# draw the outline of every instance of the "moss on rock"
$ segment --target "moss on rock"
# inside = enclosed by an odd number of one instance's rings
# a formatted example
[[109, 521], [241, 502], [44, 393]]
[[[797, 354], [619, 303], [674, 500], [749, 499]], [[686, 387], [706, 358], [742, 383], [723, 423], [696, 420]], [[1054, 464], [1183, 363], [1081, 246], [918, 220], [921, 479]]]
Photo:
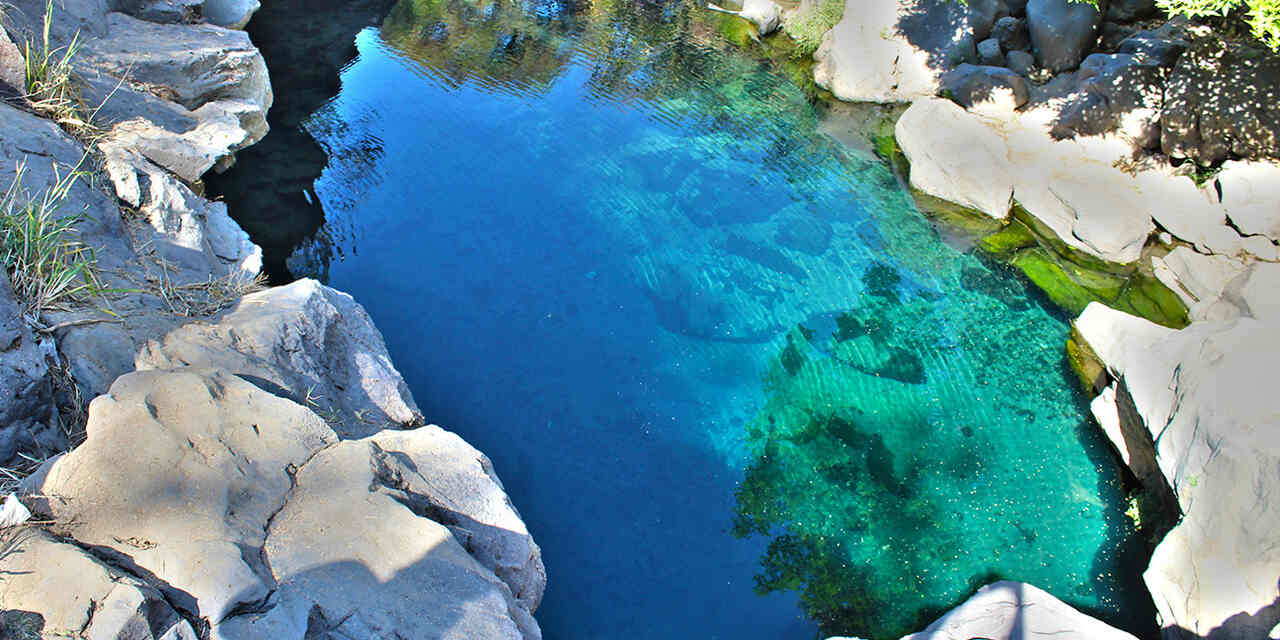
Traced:
[[1019, 250], [1036, 246], [1037, 240], [1036, 236], [1024, 223], [1014, 220], [1000, 230], [981, 239], [978, 246], [984, 251], [999, 259], [1006, 261], [1011, 260]]

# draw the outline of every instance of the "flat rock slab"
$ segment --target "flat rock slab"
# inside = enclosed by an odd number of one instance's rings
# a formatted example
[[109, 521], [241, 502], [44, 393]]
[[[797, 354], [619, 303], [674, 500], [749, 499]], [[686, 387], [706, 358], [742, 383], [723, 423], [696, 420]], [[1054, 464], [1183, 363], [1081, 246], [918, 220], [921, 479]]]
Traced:
[[1030, 584], [1008, 581], [1002, 581], [980, 588], [969, 600], [952, 610], [921, 632], [906, 636], [901, 640], [968, 640], [979, 638], [990, 640], [1029, 640], [1052, 637], [1058, 640], [1137, 640], [1133, 636], [1079, 612], [1046, 592]]

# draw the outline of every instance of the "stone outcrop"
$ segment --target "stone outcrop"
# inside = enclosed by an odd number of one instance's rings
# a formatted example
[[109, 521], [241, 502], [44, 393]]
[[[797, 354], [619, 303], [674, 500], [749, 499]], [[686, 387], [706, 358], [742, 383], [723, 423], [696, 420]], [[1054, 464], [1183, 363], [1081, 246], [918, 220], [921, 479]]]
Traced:
[[219, 367], [272, 382], [300, 401], [331, 417], [331, 422], [342, 437], [362, 437], [387, 428], [416, 427], [425, 423], [402, 377], [393, 366], [381, 336], [362, 307], [349, 296], [310, 280], [299, 281], [242, 297], [234, 307], [207, 321], [191, 322], [149, 342], [139, 350], [133, 364], [140, 370], [186, 366]]
[[62, 450], [66, 445], [65, 438], [52, 422], [52, 380], [47, 362], [34, 334], [21, 314], [22, 306], [14, 297], [8, 276], [0, 269], [0, 398], [5, 399], [0, 405], [0, 462], [9, 461], [19, 452], [37, 456]]
[[[212, 638], [311, 638], [319, 630], [356, 636], [536, 638], [541, 636], [530, 612], [539, 603], [546, 578], [539, 553], [484, 457], [455, 436], [435, 427], [376, 434], [366, 440], [344, 441], [313, 411], [278, 393], [274, 385], [223, 370], [187, 368], [125, 375], [91, 405], [86, 443], [52, 463], [39, 479], [37, 507], [58, 522], [55, 528], [161, 592], [178, 609], [211, 625]], [[429, 597], [432, 607], [405, 606]]]
[[1030, 640], [1034, 638], [1052, 637], [1064, 640], [1136, 640], [1133, 636], [1083, 614], [1031, 584], [1007, 581], [1001, 581], [983, 587], [965, 602], [949, 612], [921, 632], [906, 636], [901, 640], [968, 640], [974, 638], [994, 640]]
[[867, 2], [847, 2], [842, 20], [824, 37], [815, 55], [814, 79], [818, 85], [831, 91], [837, 98], [848, 101], [905, 102], [937, 94], [939, 78], [968, 28], [967, 14], [959, 3], [937, 2], [930, 0], [871, 0]]
[[[1115, 412], [1141, 421], [1136, 427], [1147, 433], [1163, 478], [1173, 492], [1183, 516], [1180, 522], [1160, 543], [1144, 576], [1161, 616], [1166, 637], [1264, 638], [1280, 620], [1280, 500], [1276, 499], [1280, 486], [1280, 441], [1276, 433], [1280, 404], [1277, 394], [1267, 392], [1265, 383], [1280, 364], [1280, 354], [1273, 348], [1279, 317], [1273, 310], [1274, 298], [1268, 286], [1240, 292], [1248, 314], [1231, 320], [1199, 322], [1177, 332], [1099, 305], [1091, 305], [1076, 322], [1077, 329], [1129, 396], [1136, 412]], [[1256, 311], [1247, 302], [1261, 300]]]

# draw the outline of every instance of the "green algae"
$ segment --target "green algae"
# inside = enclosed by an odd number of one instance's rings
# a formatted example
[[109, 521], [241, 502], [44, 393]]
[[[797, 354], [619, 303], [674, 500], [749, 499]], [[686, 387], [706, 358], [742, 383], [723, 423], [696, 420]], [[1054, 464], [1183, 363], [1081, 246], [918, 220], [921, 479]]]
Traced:
[[1037, 237], [1026, 225], [1015, 219], [999, 230], [984, 237], [979, 240], [979, 247], [985, 252], [999, 259], [1009, 262], [1019, 250], [1037, 246]]

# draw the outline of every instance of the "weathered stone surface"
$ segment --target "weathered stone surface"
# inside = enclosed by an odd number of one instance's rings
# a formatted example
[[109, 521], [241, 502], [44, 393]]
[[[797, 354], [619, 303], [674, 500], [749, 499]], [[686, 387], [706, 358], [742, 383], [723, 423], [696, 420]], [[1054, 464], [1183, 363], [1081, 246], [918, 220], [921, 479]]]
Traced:
[[994, 23], [1000, 18], [1008, 15], [1008, 7], [1000, 0], [970, 0], [966, 2], [967, 8], [967, 17], [971, 32], [976, 40], [981, 41], [987, 39], [992, 33]]
[[363, 437], [387, 427], [412, 427], [425, 423], [404, 380], [394, 368], [380, 334], [363, 308], [348, 295], [306, 279], [242, 297], [239, 303], [208, 323], [190, 323], [145, 344], [134, 361], [139, 370], [185, 366], [216, 367], [264, 379], [283, 388], [300, 402], [311, 405], [332, 419], [335, 429], [345, 437]]
[[[1008, 69], [997, 66], [982, 66], [962, 64], [942, 76], [940, 88], [942, 95], [949, 97], [962, 107], [984, 111], [1011, 112], [1027, 103], [1029, 94], [1026, 80], [1021, 76]], [[986, 41], [995, 44], [992, 40]]]
[[970, 35], [964, 8], [958, 3], [923, 0], [870, 0], [846, 3], [842, 20], [826, 34], [815, 56], [814, 79], [818, 85], [831, 91], [837, 98], [848, 101], [903, 102], [937, 94], [939, 75], [956, 60], [950, 59], [956, 44]]
[[1136, 640], [1133, 636], [1079, 612], [1046, 592], [1029, 584], [1009, 581], [1001, 581], [983, 587], [964, 603], [949, 612], [921, 632], [906, 636], [901, 640], [969, 640], [975, 638], [991, 640], [1031, 640], [1035, 638], [1050, 637], [1066, 640]]
[[992, 136], [984, 124], [950, 101], [931, 99], [916, 102], [901, 116], [895, 128], [895, 134], [900, 147], [911, 164], [910, 179], [912, 186], [934, 196], [978, 210], [996, 219], [1008, 218], [1013, 196], [1012, 168], [1008, 162], [1005, 141], [998, 136]]
[[81, 52], [83, 65], [135, 84], [156, 88], [167, 98], [193, 112], [211, 102], [244, 103], [237, 107], [226, 107], [240, 119], [242, 128], [250, 133], [248, 145], [266, 133], [265, 114], [272, 102], [272, 93], [264, 61], [243, 32], [206, 24], [186, 25], [149, 23], [117, 12], [106, 15], [107, 32], [103, 37], [85, 40]]
[[76, 540], [114, 554], [119, 561], [154, 576], [177, 605], [215, 623], [245, 604], [262, 602], [274, 583], [259, 558], [267, 523], [286, 500], [293, 481], [292, 473], [325, 445], [337, 440], [332, 430], [311, 411], [223, 371], [150, 371], [124, 375], [112, 385], [110, 393], [91, 402], [86, 442], [57, 461], [49, 470], [40, 491], [48, 496], [51, 513]]
[[113, 9], [150, 22], [163, 23], [194, 23], [200, 19], [205, 3], [201, 0], [114, 0]]
[[93, 640], [160, 640], [193, 640], [197, 637], [187, 621], [182, 620], [158, 591], [117, 569], [106, 565], [76, 546], [58, 541], [42, 529], [22, 528], [4, 533], [5, 552], [0, 557], [0, 610], [23, 611], [38, 615], [42, 624], [39, 630], [43, 637], [78, 637]]
[[1174, 66], [1179, 58], [1188, 46], [1186, 41], [1180, 37], [1180, 33], [1177, 29], [1163, 28], [1155, 30], [1139, 32], [1121, 42], [1116, 50], [1117, 54], [1132, 54], [1140, 63], [1152, 65], [1163, 68], [1170, 68]]
[[1272, 162], [1254, 162], [1228, 161], [1223, 163], [1222, 168], [1216, 178], [1216, 189], [1221, 195], [1221, 203], [1232, 224], [1243, 234], [1264, 236], [1273, 242], [1280, 241], [1280, 164]]
[[1234, 156], [1244, 158], [1280, 158], [1280, 86], [1280, 56], [1261, 49], [1253, 49], [1239, 43], [1222, 41], [1206, 32], [1200, 32], [1192, 41], [1190, 48], [1179, 59], [1167, 83], [1162, 118], [1162, 147], [1165, 153], [1177, 158], [1190, 158], [1202, 164], [1211, 164]]
[[1159, 224], [1178, 238], [1191, 243], [1204, 253], [1215, 253], [1228, 256], [1242, 256], [1250, 252], [1238, 232], [1228, 225], [1227, 215], [1212, 189], [1199, 187], [1190, 177], [1174, 174], [1167, 165], [1158, 165], [1135, 173], [1134, 181], [1142, 196], [1145, 205]]
[[259, 0], [205, 0], [203, 7], [203, 15], [210, 23], [231, 29], [243, 29], [261, 6]]
[[[437, 476], [434, 464], [442, 460], [429, 441], [438, 439], [438, 433], [426, 428], [410, 432], [381, 434], [365, 440], [343, 442], [322, 451], [298, 472], [294, 492], [269, 526], [264, 557], [278, 583], [274, 607], [263, 613], [229, 618], [218, 630], [221, 638], [276, 638], [301, 640], [327, 630], [336, 638], [393, 637], [459, 639], [483, 638], [532, 640], [542, 635], [525, 605], [511, 594], [510, 589], [464, 550], [459, 534], [466, 522], [453, 525], [453, 532], [430, 519], [447, 515], [453, 499], [471, 500], [474, 480], [493, 487], [493, 481], [473, 474], [453, 475], [461, 461], [449, 458], [449, 470]], [[468, 531], [470, 544], [485, 544], [476, 538], [484, 533], [476, 521]]]
[[0, 464], [8, 463], [18, 452], [37, 455], [52, 453], [67, 445], [60, 431], [50, 424], [52, 403], [52, 381], [46, 360], [23, 316], [23, 304], [14, 297], [8, 275], [0, 268]]
[[1040, 65], [1055, 72], [1065, 71], [1076, 68], [1095, 44], [1102, 16], [1096, 8], [1088, 3], [1065, 0], [1029, 0], [1027, 7], [1027, 21], [1032, 48]]
[[1280, 553], [1280, 438], [1275, 437], [1280, 398], [1268, 382], [1280, 365], [1280, 352], [1273, 348], [1277, 320], [1265, 312], [1262, 319], [1248, 317], [1222, 322], [1199, 322], [1177, 332], [1094, 303], [1075, 322], [1082, 336], [1129, 392], [1135, 412], [1155, 444], [1158, 464], [1182, 511], [1183, 519], [1158, 545], [1144, 576], [1160, 614], [1166, 637], [1262, 638], [1280, 621]]
[[1053, 129], [1053, 135], [1058, 138], [1079, 135], [1096, 135], [1116, 130], [1138, 149], [1158, 148], [1160, 140], [1159, 122], [1163, 99], [1163, 74], [1158, 67], [1143, 63], [1137, 56], [1130, 54], [1092, 54], [1085, 59], [1076, 75], [1077, 85], [1063, 106]]
[[1106, 12], [1106, 16], [1109, 20], [1126, 22], [1148, 17], [1155, 13], [1156, 8], [1155, 0], [1110, 0]]
[[25, 59], [22, 53], [2, 27], [0, 27], [0, 82], [7, 86], [11, 93], [21, 94], [25, 92]]
[[1247, 263], [1239, 259], [1221, 255], [1206, 255], [1185, 247], [1179, 247], [1162, 257], [1153, 257], [1152, 264], [1154, 275], [1181, 298], [1188, 308], [1188, 317], [1193, 321], [1216, 320], [1229, 320], [1241, 316], [1242, 310], [1230, 301], [1224, 300], [1225, 293], [1233, 280], [1245, 273], [1250, 268]]
[[977, 50], [980, 64], [986, 66], [1004, 67], [1005, 62], [1005, 58], [999, 42], [993, 38], [989, 38], [977, 44]]

